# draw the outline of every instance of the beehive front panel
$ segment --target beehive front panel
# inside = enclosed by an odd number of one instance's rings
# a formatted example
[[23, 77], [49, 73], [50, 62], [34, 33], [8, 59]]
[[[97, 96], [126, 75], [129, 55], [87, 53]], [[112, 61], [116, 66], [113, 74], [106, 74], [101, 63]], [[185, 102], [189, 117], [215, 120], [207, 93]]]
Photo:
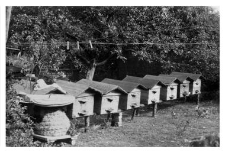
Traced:
[[73, 116], [76, 117], [88, 116], [93, 115], [94, 111], [94, 97], [93, 95], [89, 95], [87, 96], [81, 96], [77, 97], [73, 106]]
[[184, 97], [184, 96], [189, 94], [190, 90], [189, 84], [190, 86], [190, 81], [185, 80], [181, 85], [180, 83], [180, 91], [178, 93], [180, 97]]
[[197, 79], [197, 80], [193, 82], [193, 89], [192, 94], [196, 94], [201, 93], [201, 79]]
[[155, 103], [160, 102], [160, 92], [161, 86], [155, 85], [150, 91], [149, 89], [149, 93], [148, 104], [152, 104], [153, 102], [157, 102]]
[[141, 90], [136, 88], [134, 89], [128, 94], [127, 109], [132, 109], [133, 108], [140, 107]]
[[119, 102], [120, 94], [118, 93], [111, 92], [107, 94], [102, 97], [102, 103], [101, 110], [101, 114], [107, 114], [108, 112], [113, 113], [119, 112], [118, 111], [119, 106]]
[[172, 100], [177, 99], [177, 90], [178, 84], [174, 83], [170, 84], [167, 88], [167, 99], [165, 100]]

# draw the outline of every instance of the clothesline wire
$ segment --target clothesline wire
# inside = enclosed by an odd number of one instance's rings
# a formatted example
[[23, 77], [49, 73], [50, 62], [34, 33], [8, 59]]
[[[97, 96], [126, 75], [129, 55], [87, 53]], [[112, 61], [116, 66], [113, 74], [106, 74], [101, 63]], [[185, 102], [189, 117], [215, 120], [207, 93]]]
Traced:
[[[101, 42], [92, 42], [92, 44], [99, 45], [155, 45], [153, 44], [158, 45], [186, 45], [190, 44], [191, 45], [196, 45], [194, 44], [199, 45], [197, 44], [202, 45], [208, 45], [212, 44], [214, 45], [217, 43], [207, 43], [201, 42], [185, 43], [175, 43], [177, 42], [171, 43], [159, 43], [149, 42], [137, 43], [139, 42], [135, 43], [117, 43]], [[63, 42], [49, 43], [42, 43], [36, 42], [38, 43], [34, 43], [34, 45], [53, 45], [55, 44], [67, 46], [67, 42]], [[16, 45], [31, 45], [31, 43], [19, 43]], [[70, 47], [72, 45], [77, 45], [77, 42], [70, 42], [69, 43]], [[78, 42], [80, 44], [89, 44], [89, 42]], [[8, 47], [9, 49], [9, 44]]]

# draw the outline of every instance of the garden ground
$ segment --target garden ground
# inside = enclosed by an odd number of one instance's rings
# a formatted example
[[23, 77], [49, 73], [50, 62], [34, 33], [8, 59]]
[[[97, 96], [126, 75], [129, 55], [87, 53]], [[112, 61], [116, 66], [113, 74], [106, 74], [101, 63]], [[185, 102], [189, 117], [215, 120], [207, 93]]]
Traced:
[[[190, 140], [197, 137], [210, 134], [219, 133], [219, 104], [212, 101], [205, 101], [201, 103], [200, 108], [207, 110], [208, 114], [204, 114], [198, 113], [195, 109], [196, 105], [192, 102], [187, 102], [177, 101], [169, 102], [171, 101], [160, 104], [159, 103], [157, 115], [154, 119], [152, 116], [152, 108], [144, 107], [140, 109], [140, 115], [136, 117], [131, 122], [131, 115], [132, 111], [127, 111], [123, 113], [123, 127], [114, 127], [108, 126], [104, 123], [104, 119], [107, 117], [103, 115], [99, 116], [93, 116], [91, 119], [91, 125], [87, 133], [83, 132], [83, 128], [79, 128], [78, 131], [82, 131], [81, 132], [74, 146], [81, 147], [176, 147], [187, 146], [190, 144], [185, 140]], [[82, 123], [84, 123], [82, 118], [77, 120], [76, 119], [77, 126], [83, 126]], [[65, 146], [73, 146], [71, 145], [65, 144]]]

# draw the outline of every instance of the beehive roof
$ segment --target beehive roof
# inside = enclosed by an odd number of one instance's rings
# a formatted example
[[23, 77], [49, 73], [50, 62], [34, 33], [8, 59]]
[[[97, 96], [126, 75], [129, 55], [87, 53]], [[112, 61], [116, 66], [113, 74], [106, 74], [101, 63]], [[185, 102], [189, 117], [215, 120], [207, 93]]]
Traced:
[[123, 89], [120, 87], [116, 85], [109, 84], [101, 82], [93, 81], [85, 79], [83, 79], [75, 83], [80, 84], [90, 87], [91, 87], [98, 90], [102, 95], [108, 94], [110, 92], [116, 90], [118, 90], [123, 93], [127, 94], [127, 92]]
[[142, 88], [147, 89], [146, 87], [138, 83], [123, 81], [125, 80], [118, 80], [106, 78], [105, 79], [101, 81], [104, 83], [105, 83], [117, 85], [119, 86], [127, 92], [129, 93], [130, 92], [134, 89], [139, 87]]
[[99, 93], [101, 92], [96, 89], [92, 87], [82, 84], [74, 83], [75, 82], [70, 82], [62, 80], [58, 80], [55, 82], [67, 92], [67, 93], [72, 95], [76, 97], [88, 90], [91, 89], [91, 90]]
[[74, 100], [74, 96], [70, 95], [60, 94], [41, 95], [26, 94], [28, 95], [26, 95], [27, 99], [26, 97], [27, 101], [29, 98], [29, 102], [31, 102], [36, 105], [44, 107], [52, 107], [65, 106], [73, 103], [75, 99]]
[[181, 75], [169, 74], [171, 75], [163, 74], [158, 75], [161, 76], [165, 76], [172, 77], [176, 77], [180, 82], [184, 82], [186, 80], [192, 81], [192, 80], [189, 76], [185, 75]]
[[172, 72], [171, 75], [176, 75], [187, 76], [194, 80], [196, 80], [200, 78], [200, 79], [204, 77], [200, 74], [187, 73], [179, 72]]
[[164, 85], [161, 81], [157, 80], [150, 79], [137, 77], [131, 76], [127, 76], [122, 80], [124, 81], [133, 82], [141, 84], [141, 85], [147, 87], [145, 88], [151, 89], [156, 85]]
[[167, 85], [172, 83], [175, 82], [181, 82], [175, 77], [161, 76], [147, 75], [145, 75], [144, 78], [149, 79], [158, 80]]

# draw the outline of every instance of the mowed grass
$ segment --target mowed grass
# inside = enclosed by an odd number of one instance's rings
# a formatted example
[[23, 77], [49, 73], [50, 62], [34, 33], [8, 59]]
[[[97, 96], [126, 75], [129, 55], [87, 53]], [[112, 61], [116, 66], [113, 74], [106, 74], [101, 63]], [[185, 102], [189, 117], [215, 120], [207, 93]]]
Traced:
[[[167, 102], [159, 104], [158, 109], [157, 115], [154, 119], [152, 116], [152, 107], [144, 107], [140, 109], [140, 115], [136, 117], [131, 121], [132, 110], [130, 110], [123, 112], [123, 127], [113, 127], [104, 125], [104, 119], [106, 119], [106, 115], [96, 116], [91, 118], [91, 125], [87, 133], [83, 132], [83, 129], [79, 129], [81, 132], [74, 146], [79, 147], [175, 147], [188, 146], [189, 144], [185, 139], [189, 140], [196, 137], [215, 133], [219, 133], [219, 105], [207, 102], [202, 102], [200, 107], [209, 111], [208, 115], [204, 117], [199, 117], [197, 112], [195, 109], [196, 105], [193, 103], [185, 103], [176, 101], [174, 102]], [[77, 121], [80, 124], [75, 126], [82, 126], [83, 120], [82, 118]], [[175, 112], [173, 116], [171, 112]]]

